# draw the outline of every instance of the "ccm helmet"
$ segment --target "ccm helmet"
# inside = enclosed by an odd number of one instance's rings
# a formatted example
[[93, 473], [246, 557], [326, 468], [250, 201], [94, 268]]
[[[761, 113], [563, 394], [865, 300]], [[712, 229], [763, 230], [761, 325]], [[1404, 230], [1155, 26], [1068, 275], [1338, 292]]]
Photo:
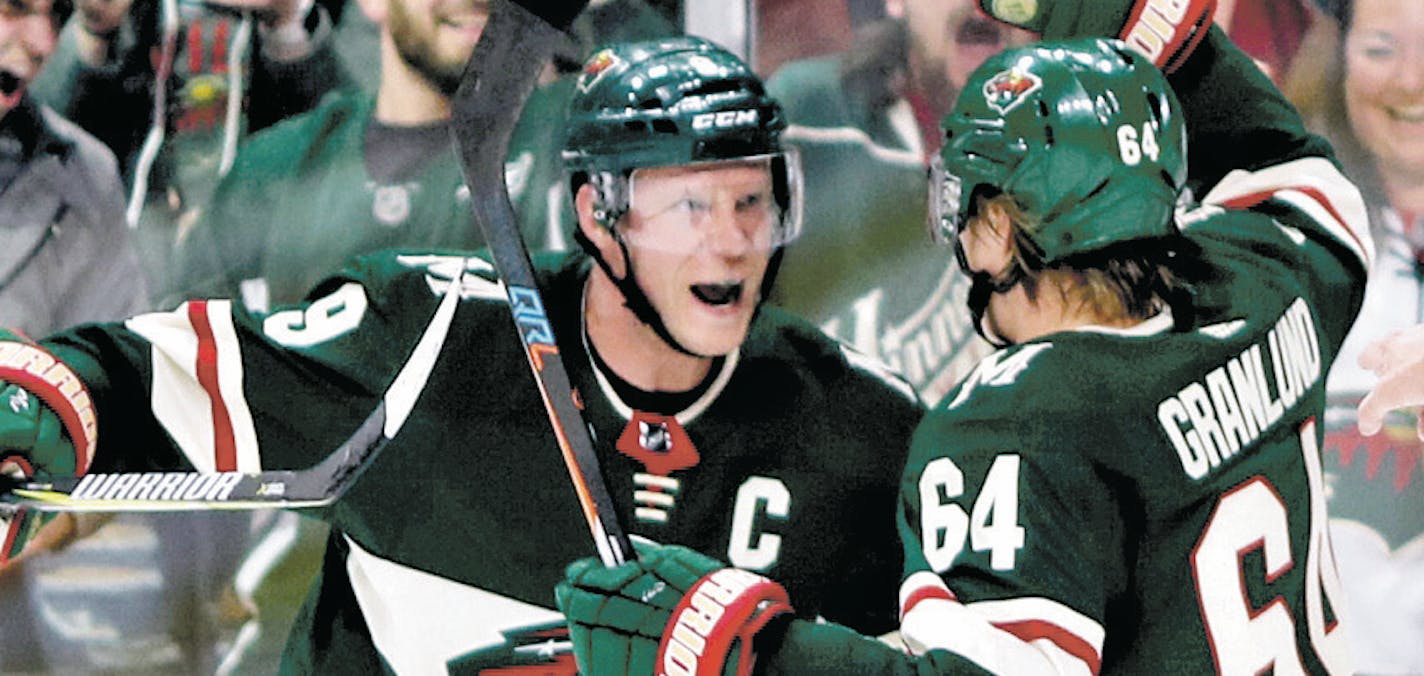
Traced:
[[612, 228], [630, 207], [630, 178], [637, 169], [747, 159], [766, 158], [771, 165], [779, 217], [773, 245], [785, 244], [800, 233], [802, 212], [800, 165], [794, 151], [783, 148], [779, 139], [787, 123], [780, 105], [766, 94], [761, 80], [736, 56], [701, 38], [687, 36], [613, 45], [596, 52], [585, 64], [570, 105], [563, 159], [575, 193], [583, 183], [592, 183], [597, 191], [595, 215], [603, 226]]
[[931, 165], [931, 226], [937, 235], [953, 242], [972, 214], [976, 195], [1009, 194], [1033, 221], [1025, 234], [1038, 250], [1023, 253], [1042, 266], [1125, 241], [1170, 236], [1177, 232], [1173, 214], [1186, 177], [1186, 138], [1180, 105], [1160, 69], [1122, 42], [1106, 38], [1044, 43], [1007, 50], [986, 61], [970, 78], [953, 111], [942, 120], [943, 146]]
[[[767, 95], [760, 79], [736, 56], [699, 37], [678, 37], [609, 46], [597, 52], [584, 64], [569, 109], [563, 158], [574, 196], [585, 183], [594, 188], [593, 216], [600, 226], [610, 230], [629, 264], [624, 275], [619, 277], [579, 227], [574, 236], [619, 288], [629, 308], [672, 347], [687, 354], [694, 354], [672, 336], [640, 285], [627, 248], [633, 233], [621, 229], [620, 222], [638, 200], [641, 170], [663, 167], [711, 166], [727, 162], [764, 162], [771, 176], [770, 196], [755, 242], [772, 253], [759, 290], [761, 300], [767, 296], [781, 259], [781, 246], [800, 235], [802, 215], [801, 167], [794, 149], [782, 147], [780, 137], [787, 124], [781, 106]], [[706, 233], [688, 220], [683, 226], [660, 229], [660, 234], [632, 243], [696, 251]]]

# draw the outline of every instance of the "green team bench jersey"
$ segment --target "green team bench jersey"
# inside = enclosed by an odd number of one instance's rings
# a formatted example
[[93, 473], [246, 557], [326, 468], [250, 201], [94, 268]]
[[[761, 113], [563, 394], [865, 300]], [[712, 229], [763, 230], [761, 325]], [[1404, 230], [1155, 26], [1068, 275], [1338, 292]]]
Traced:
[[[1219, 67], [1197, 88], [1173, 81], [1186, 106], [1193, 144], [1215, 144], [1215, 154], [1192, 166], [1212, 187], [1198, 209], [1179, 216], [1185, 235], [1200, 246], [1210, 274], [1197, 288], [1197, 313], [1190, 331], [1173, 330], [1173, 317], [1164, 314], [1130, 330], [1095, 328], [1052, 334], [990, 355], [930, 414], [915, 436], [903, 483], [901, 531], [909, 574], [900, 592], [907, 644], [939, 661], [1004, 673], [1349, 673], [1343, 601], [1328, 533], [1319, 449], [1323, 432], [1324, 378], [1359, 308], [1372, 249], [1362, 200], [1319, 144], [1305, 136], [1292, 112], [1266, 91], [1255, 91], [1240, 60], [1234, 75]], [[1214, 93], [1217, 106], [1204, 112], [1197, 97]], [[1221, 92], [1240, 92], [1227, 113]], [[1240, 166], [1217, 181], [1210, 171]]]
[[[390, 248], [475, 249], [485, 243], [473, 221], [463, 176], [454, 151], [440, 153], [406, 177], [382, 181], [373, 176], [365, 158], [366, 137], [374, 118], [374, 96], [360, 91], [345, 91], [326, 97], [316, 109], [255, 134], [238, 154], [233, 167], [216, 188], [200, 222], [186, 233], [176, 251], [172, 287], [165, 292], [177, 300], [198, 297], [227, 297], [244, 300], [247, 307], [262, 311], [299, 302], [316, 283], [357, 255]], [[546, 242], [530, 237], [531, 248], [542, 248]]]
[[[526, 665], [541, 673], [571, 673], [573, 662], [551, 594], [566, 562], [596, 553], [504, 300], [489, 262], [459, 255], [386, 253], [366, 258], [316, 288], [309, 303], [256, 318], [226, 301], [193, 301], [170, 313], [142, 315], [121, 324], [83, 326], [43, 342], [86, 380], [98, 411], [100, 444], [90, 472], [186, 467], [245, 471], [312, 466], [336, 447], [376, 405], [452, 282], [462, 297], [433, 374], [400, 432], [342, 499], [319, 515], [334, 526], [323, 568], [292, 633], [283, 668], [301, 673], [434, 673]], [[878, 633], [893, 629], [902, 563], [894, 529], [897, 481], [921, 406], [909, 386], [804, 324], [768, 307], [759, 315], [743, 348], [726, 358], [706, 394], [673, 417], [632, 411], [594, 368], [582, 343], [580, 300], [591, 262], [580, 253], [539, 260], [541, 283], [572, 381], [582, 399], [619, 517], [630, 533], [661, 542], [678, 542], [781, 580], [797, 595], [799, 611]]]

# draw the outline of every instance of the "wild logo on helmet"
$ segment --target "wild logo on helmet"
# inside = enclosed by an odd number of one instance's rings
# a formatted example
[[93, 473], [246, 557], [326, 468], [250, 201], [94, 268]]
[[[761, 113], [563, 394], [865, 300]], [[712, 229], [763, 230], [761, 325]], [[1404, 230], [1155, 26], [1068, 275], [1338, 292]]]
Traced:
[[1013, 68], [1000, 73], [985, 83], [983, 90], [986, 101], [992, 108], [1001, 114], [1005, 114], [1027, 99], [1028, 95], [1042, 88], [1042, 80], [1031, 72], [1017, 68]]

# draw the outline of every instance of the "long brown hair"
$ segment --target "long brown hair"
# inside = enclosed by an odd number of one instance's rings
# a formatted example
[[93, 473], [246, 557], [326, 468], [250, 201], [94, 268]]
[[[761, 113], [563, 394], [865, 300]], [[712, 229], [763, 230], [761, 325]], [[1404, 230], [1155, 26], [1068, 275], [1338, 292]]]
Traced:
[[1192, 312], [1192, 282], [1198, 280], [1201, 268], [1198, 248], [1185, 238], [1178, 236], [1133, 240], [1070, 256], [1047, 264], [1033, 238], [1039, 223], [1006, 193], [991, 197], [979, 197], [978, 213], [983, 213], [990, 204], [998, 205], [1009, 217], [1013, 235], [1013, 262], [1022, 270], [1024, 290], [1030, 299], [1035, 299], [1044, 283], [1061, 290], [1065, 304], [1085, 309], [1102, 320], [1147, 320], [1169, 306], [1179, 326], [1189, 325]]

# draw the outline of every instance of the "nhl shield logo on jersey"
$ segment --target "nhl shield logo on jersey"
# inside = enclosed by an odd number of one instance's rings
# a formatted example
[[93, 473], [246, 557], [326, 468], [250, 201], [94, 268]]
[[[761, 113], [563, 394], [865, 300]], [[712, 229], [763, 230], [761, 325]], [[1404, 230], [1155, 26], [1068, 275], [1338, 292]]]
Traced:
[[1016, 67], [997, 74], [983, 85], [983, 93], [989, 106], [1003, 116], [1017, 106], [1031, 94], [1042, 87], [1042, 79], [1033, 73]]
[[679, 422], [673, 417], [635, 411], [616, 443], [617, 451], [639, 462], [646, 471], [634, 474], [636, 517], [641, 521], [657, 523], [666, 522], [680, 488], [680, 481], [670, 476], [675, 472], [693, 467], [699, 462], [700, 457], [690, 438]]
[[395, 226], [403, 224], [409, 217], [412, 209], [409, 189], [403, 185], [376, 185], [373, 191], [372, 214], [377, 221], [388, 226]]
[[671, 449], [671, 444], [669, 431], [665, 424], [660, 423], [652, 424], [642, 421], [638, 421], [639, 428], [640, 446], [645, 449], [656, 452], [665, 453]]

